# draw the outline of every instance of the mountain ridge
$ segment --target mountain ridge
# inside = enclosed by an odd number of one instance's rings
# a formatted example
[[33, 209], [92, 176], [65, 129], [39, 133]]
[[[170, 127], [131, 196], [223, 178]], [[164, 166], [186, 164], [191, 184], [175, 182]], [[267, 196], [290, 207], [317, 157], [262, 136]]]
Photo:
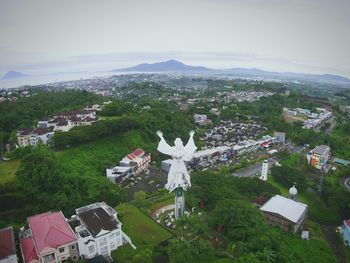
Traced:
[[113, 70], [113, 72], [175, 72], [192, 73], [196, 72], [200, 73], [227, 74], [235, 75], [243, 77], [276, 78], [282, 80], [298, 80], [318, 82], [336, 83], [345, 84], [350, 84], [350, 79], [339, 75], [331, 74], [313, 74], [307, 73], [285, 72], [276, 72], [263, 70], [256, 68], [242, 68], [216, 69], [209, 68], [202, 66], [192, 66], [188, 65], [176, 60], [172, 59], [167, 61], [152, 63], [144, 63], [134, 66], [126, 68], [118, 69]]
[[28, 77], [30, 76], [26, 74], [21, 72], [11, 70], [9, 71], [5, 74], [5, 75], [0, 78], [0, 80], [8, 80], [22, 78]]

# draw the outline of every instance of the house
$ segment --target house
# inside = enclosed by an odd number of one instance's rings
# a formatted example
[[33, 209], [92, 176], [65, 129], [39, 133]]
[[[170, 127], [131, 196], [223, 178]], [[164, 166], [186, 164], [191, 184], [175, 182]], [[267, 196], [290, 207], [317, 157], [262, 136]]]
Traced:
[[295, 233], [299, 231], [302, 227], [307, 217], [308, 206], [300, 202], [284, 197], [280, 195], [275, 195], [266, 202], [260, 209], [269, 224], [280, 227], [285, 231]]
[[67, 222], [62, 212], [49, 212], [33, 216], [28, 218], [29, 229], [21, 231], [19, 234], [21, 250], [24, 263], [45, 262], [45, 263], [58, 262], [56, 263], [66, 262], [70, 259], [75, 261], [79, 259], [79, 255], [76, 236]]
[[16, 253], [16, 247], [15, 247], [13, 231], [12, 227], [8, 227], [6, 228], [0, 229], [0, 263], [17, 263], [18, 261]]
[[54, 134], [54, 132], [52, 128], [45, 128], [39, 127], [37, 128], [33, 128], [21, 130], [17, 132], [17, 142], [19, 147], [23, 147], [31, 145], [31, 146], [35, 146], [40, 142], [44, 144], [48, 144]]
[[35, 146], [40, 142], [44, 144], [48, 144], [54, 134], [52, 128], [35, 128], [32, 132], [32, 133], [30, 137], [30, 144], [31, 146]]
[[99, 255], [103, 256], [106, 258], [110, 258], [111, 251], [115, 250], [119, 247], [123, 245], [123, 240], [128, 242], [134, 247], [130, 239], [122, 230], [122, 224], [117, 217], [117, 213], [114, 209], [103, 202], [95, 203], [76, 209], [76, 213], [68, 222], [76, 234], [80, 255], [85, 259], [93, 258]]
[[307, 156], [308, 162], [314, 167], [318, 169], [323, 169], [323, 168], [328, 161], [330, 157], [330, 147], [325, 145], [321, 145], [317, 146], [312, 150], [310, 152]]
[[30, 138], [32, 130], [33, 129], [25, 129], [17, 132], [17, 142], [19, 147], [25, 147], [30, 145]]
[[350, 220], [345, 220], [344, 219], [343, 224], [341, 228], [341, 234], [346, 245], [349, 246], [350, 246]]

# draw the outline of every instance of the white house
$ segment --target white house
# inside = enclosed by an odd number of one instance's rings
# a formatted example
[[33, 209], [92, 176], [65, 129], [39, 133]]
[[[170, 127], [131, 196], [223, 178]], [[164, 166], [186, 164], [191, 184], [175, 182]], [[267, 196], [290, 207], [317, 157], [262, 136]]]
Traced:
[[128, 242], [135, 248], [131, 242], [130, 238], [122, 231], [122, 224], [117, 217], [117, 213], [114, 209], [103, 202], [95, 203], [76, 209], [76, 213], [68, 222], [76, 234], [80, 256], [84, 258], [92, 258], [98, 255], [101, 255], [108, 259], [112, 251], [123, 245], [123, 240]]

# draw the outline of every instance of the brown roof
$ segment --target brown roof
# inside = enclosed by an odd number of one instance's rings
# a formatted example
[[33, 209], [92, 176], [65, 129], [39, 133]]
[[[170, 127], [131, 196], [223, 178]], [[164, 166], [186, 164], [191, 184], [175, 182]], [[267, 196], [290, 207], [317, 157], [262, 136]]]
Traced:
[[106, 212], [106, 210], [101, 207], [97, 207], [80, 213], [78, 215], [81, 220], [83, 224], [94, 237], [96, 237], [98, 233], [102, 230], [112, 231], [118, 227], [118, 223], [116, 219], [112, 216]]
[[23, 135], [22, 136], [31, 134], [34, 129], [32, 128], [27, 128], [29, 129], [24, 129], [19, 131], [19, 133], [18, 131], [19, 135]]
[[7, 227], [9, 228], [0, 229], [0, 259], [2, 259], [14, 254], [16, 254], [16, 252], [14, 242], [13, 230], [12, 227]]

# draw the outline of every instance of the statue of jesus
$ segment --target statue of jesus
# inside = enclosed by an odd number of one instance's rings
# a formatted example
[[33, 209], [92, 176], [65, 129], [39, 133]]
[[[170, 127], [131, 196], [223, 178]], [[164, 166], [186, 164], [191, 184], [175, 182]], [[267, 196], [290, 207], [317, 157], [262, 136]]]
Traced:
[[169, 146], [165, 140], [161, 131], [157, 131], [157, 135], [161, 138], [157, 150], [162, 153], [168, 155], [172, 156], [172, 163], [168, 174], [167, 183], [165, 186], [171, 193], [174, 189], [181, 188], [186, 191], [188, 187], [191, 187], [190, 177], [186, 167], [184, 161], [191, 161], [193, 153], [195, 152], [197, 148], [194, 143], [193, 137], [194, 131], [189, 132], [190, 137], [186, 145], [184, 146], [182, 141], [180, 138], [176, 138], [174, 142], [175, 146]]

